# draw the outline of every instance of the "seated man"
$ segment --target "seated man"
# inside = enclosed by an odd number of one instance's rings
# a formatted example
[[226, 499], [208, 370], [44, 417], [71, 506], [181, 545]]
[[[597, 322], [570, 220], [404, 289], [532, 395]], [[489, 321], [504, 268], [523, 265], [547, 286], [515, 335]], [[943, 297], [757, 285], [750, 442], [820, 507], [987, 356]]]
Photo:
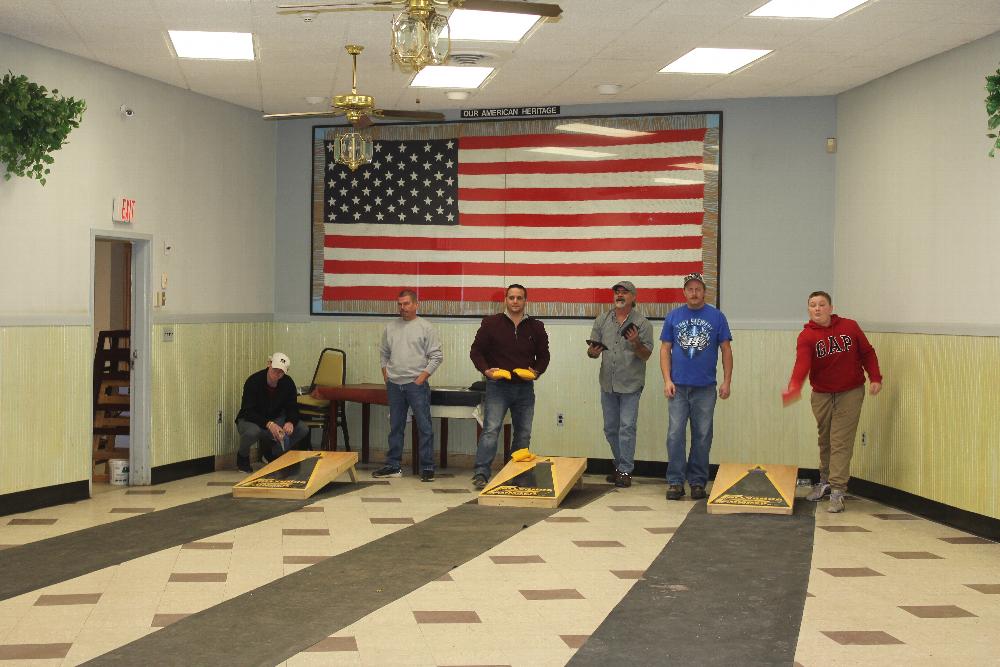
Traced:
[[290, 365], [289, 356], [276, 351], [270, 358], [267, 367], [249, 376], [244, 384], [241, 407], [236, 419], [240, 440], [237, 462], [237, 469], [246, 473], [253, 473], [248, 452], [253, 443], [259, 443], [261, 456], [266, 462], [276, 458], [310, 435], [308, 427], [300, 422], [296, 396], [297, 392], [295, 383], [286, 373]]

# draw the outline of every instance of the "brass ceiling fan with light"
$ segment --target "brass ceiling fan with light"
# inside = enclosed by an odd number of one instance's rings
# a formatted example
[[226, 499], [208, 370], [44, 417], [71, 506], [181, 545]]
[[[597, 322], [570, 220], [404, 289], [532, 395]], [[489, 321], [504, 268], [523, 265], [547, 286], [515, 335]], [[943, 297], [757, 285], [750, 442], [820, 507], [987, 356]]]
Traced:
[[375, 101], [372, 96], [359, 94], [357, 88], [357, 57], [364, 50], [363, 46], [351, 44], [344, 48], [352, 57], [352, 89], [350, 94], [333, 96], [330, 111], [269, 114], [264, 114], [263, 119], [272, 120], [345, 116], [356, 129], [363, 129], [373, 124], [372, 118], [397, 118], [436, 121], [444, 120], [444, 115], [436, 112], [412, 111], [381, 109], [375, 108]]
[[313, 15], [323, 12], [352, 11], [400, 11], [392, 20], [392, 60], [404, 71], [417, 72], [429, 65], [440, 65], [447, 61], [450, 51], [450, 30], [447, 16], [438, 10], [457, 9], [533, 15], [548, 18], [556, 18], [563, 12], [558, 5], [514, 0], [357, 0], [350, 2], [321, 2], [278, 5], [279, 13]]
[[330, 111], [271, 114], [262, 115], [264, 119], [271, 120], [330, 117], [343, 116], [352, 124], [352, 129], [335, 137], [333, 141], [334, 161], [344, 165], [353, 171], [362, 165], [370, 163], [372, 158], [373, 142], [369, 133], [357, 131], [366, 129], [374, 123], [373, 118], [399, 118], [434, 121], [444, 120], [444, 115], [437, 112], [411, 111], [383, 109], [376, 108], [374, 97], [360, 94], [357, 89], [357, 56], [364, 50], [363, 46], [351, 44], [344, 48], [352, 57], [352, 89], [350, 94], [333, 96]]

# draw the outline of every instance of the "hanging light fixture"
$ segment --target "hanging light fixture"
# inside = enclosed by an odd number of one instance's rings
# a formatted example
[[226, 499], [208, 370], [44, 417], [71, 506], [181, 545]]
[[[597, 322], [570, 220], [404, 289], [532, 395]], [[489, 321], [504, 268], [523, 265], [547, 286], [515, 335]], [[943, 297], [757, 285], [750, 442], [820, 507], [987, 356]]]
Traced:
[[373, 140], [366, 132], [360, 132], [352, 128], [352, 129], [335, 137], [333, 144], [334, 161], [345, 166], [352, 171], [372, 161], [373, 153]]
[[404, 11], [394, 17], [392, 23], [392, 60], [405, 72], [417, 72], [429, 65], [441, 65], [447, 61], [450, 51], [450, 29], [447, 17], [436, 12], [433, 6], [433, 0], [408, 0], [408, 6]]

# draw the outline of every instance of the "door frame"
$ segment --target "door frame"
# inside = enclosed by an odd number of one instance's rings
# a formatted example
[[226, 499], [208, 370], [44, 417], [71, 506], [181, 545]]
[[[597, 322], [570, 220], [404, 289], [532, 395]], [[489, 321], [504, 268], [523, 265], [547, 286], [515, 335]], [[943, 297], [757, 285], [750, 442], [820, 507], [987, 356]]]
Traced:
[[[93, 340], [94, 318], [94, 283], [96, 263], [96, 240], [124, 241], [132, 244], [130, 268], [131, 292], [131, 323], [130, 346], [133, 363], [130, 375], [130, 398], [129, 485], [149, 485], [151, 481], [151, 349], [152, 333], [150, 300], [152, 293], [151, 266], [153, 242], [153, 236], [115, 229], [91, 229], [90, 239], [90, 297], [89, 308], [90, 324]], [[93, 368], [91, 363], [89, 371], [91, 375], [89, 386], [93, 384]], [[89, 470], [93, 468], [92, 457], [88, 453]]]

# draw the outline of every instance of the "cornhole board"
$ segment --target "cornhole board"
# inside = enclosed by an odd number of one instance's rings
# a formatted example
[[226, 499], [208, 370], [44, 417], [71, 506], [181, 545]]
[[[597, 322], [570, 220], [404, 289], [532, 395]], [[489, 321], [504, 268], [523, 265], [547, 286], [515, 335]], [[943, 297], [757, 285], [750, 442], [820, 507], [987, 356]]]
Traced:
[[534, 460], [525, 462], [510, 461], [502, 468], [479, 494], [478, 503], [484, 505], [526, 507], [557, 508], [575, 484], [581, 485], [587, 462], [586, 458], [537, 456]]
[[798, 467], [789, 465], [747, 464], [724, 463], [719, 467], [712, 490], [707, 502], [707, 512], [711, 514], [740, 513], [762, 513], [791, 515], [793, 510]]
[[355, 466], [358, 461], [358, 452], [302, 451], [289, 451], [234, 486], [232, 492], [234, 497], [245, 498], [307, 499], [345, 472], [349, 473], [351, 480], [357, 482]]

